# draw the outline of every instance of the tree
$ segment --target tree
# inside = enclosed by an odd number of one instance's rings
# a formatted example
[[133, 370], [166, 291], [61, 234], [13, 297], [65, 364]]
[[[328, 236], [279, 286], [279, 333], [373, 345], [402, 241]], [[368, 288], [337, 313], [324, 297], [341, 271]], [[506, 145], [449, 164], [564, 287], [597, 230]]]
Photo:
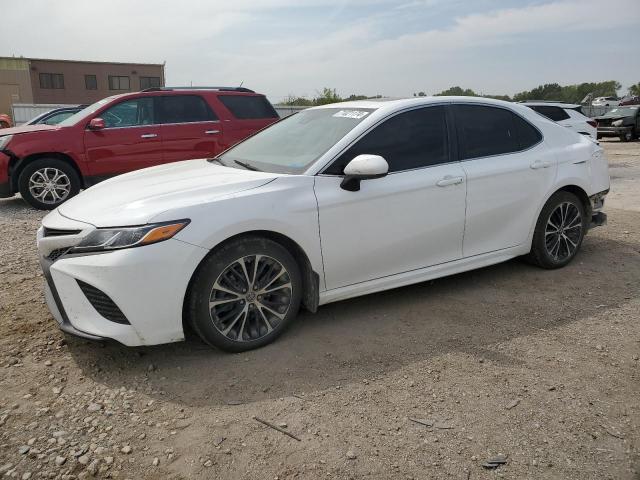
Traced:
[[435, 96], [478, 96], [473, 90], [469, 89], [463, 89], [459, 86], [455, 86], [450, 88], [439, 93], [435, 94]]
[[620, 83], [614, 80], [594, 83], [583, 83], [579, 84], [562, 86], [557, 83], [544, 84], [529, 91], [520, 92], [514, 95], [513, 101], [540, 100], [557, 101], [571, 103], [579, 103], [590, 93], [593, 97], [604, 96], [616, 96], [618, 91], [621, 87]]
[[629, 87], [629, 94], [633, 96], [640, 96], [640, 82], [637, 83]]

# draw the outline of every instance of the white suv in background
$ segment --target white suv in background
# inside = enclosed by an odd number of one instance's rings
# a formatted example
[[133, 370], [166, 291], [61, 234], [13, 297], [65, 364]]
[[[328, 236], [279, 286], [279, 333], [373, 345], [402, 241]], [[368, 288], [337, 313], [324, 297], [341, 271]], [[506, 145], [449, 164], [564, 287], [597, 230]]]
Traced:
[[558, 102], [528, 101], [523, 104], [544, 116], [556, 122], [581, 134], [591, 136], [594, 140], [597, 139], [597, 122], [583, 114], [581, 105], [573, 104], [567, 104]]

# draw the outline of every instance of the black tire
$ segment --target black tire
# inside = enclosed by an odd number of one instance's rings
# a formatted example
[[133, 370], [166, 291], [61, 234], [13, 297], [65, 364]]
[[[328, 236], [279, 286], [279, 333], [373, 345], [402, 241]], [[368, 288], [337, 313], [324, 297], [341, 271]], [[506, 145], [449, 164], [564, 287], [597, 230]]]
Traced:
[[[34, 161], [29, 162], [20, 174], [18, 181], [19, 190], [24, 200], [36, 209], [45, 210], [51, 210], [62, 204], [65, 201], [79, 193], [81, 186], [80, 178], [74, 168], [65, 161], [55, 158], [41, 158]], [[44, 192], [45, 188], [40, 189], [37, 187], [30, 188], [31, 180], [36, 180], [36, 175], [38, 180], [42, 180], [44, 175], [50, 175], [53, 172], [59, 172], [60, 176], [55, 188], [41, 196], [37, 196], [39, 192]]]
[[10, 126], [7, 122], [1, 121], [0, 122], [0, 129], [9, 128]]
[[[302, 296], [302, 279], [299, 266], [288, 250], [278, 243], [262, 237], [245, 237], [230, 242], [211, 252], [198, 268], [192, 280], [187, 299], [187, 318], [194, 331], [208, 344], [229, 352], [241, 352], [257, 348], [272, 342], [283, 333], [297, 314]], [[262, 284], [275, 292], [258, 296], [263, 290]], [[215, 285], [220, 285], [233, 294], [217, 289]], [[242, 273], [243, 264], [248, 277]], [[269, 267], [274, 271], [265, 277], [269, 272]], [[211, 302], [220, 304], [212, 307]], [[276, 274], [275, 280], [268, 280]]]
[[623, 134], [619, 136], [620, 141], [623, 142], [627, 142], [631, 139], [626, 135], [628, 134]]
[[[588, 226], [588, 221], [584, 206], [578, 197], [572, 193], [564, 191], [560, 191], [551, 196], [543, 208], [536, 223], [531, 250], [527, 258], [529, 262], [546, 269], [554, 269], [563, 267], [572, 261], [579, 250]], [[563, 205], [572, 205], [567, 207], [566, 222], [558, 231], [563, 231], [557, 234], [552, 233], [553, 227], [550, 223], [561, 223], [558, 210]], [[574, 228], [575, 223], [570, 223], [574, 217], [580, 221], [580, 229]], [[558, 251], [554, 249], [558, 244]]]

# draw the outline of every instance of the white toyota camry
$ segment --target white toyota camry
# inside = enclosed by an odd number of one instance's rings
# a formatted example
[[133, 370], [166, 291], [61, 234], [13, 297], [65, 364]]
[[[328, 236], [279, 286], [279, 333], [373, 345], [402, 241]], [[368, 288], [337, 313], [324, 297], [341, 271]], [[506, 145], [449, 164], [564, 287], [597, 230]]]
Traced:
[[574, 258], [588, 229], [607, 220], [601, 210], [609, 187], [608, 166], [601, 147], [589, 138], [562, 127], [522, 105], [486, 99], [459, 97], [430, 97], [417, 99], [342, 103], [308, 109], [267, 128], [215, 158], [174, 163], [125, 174], [92, 187], [47, 215], [38, 233], [38, 249], [46, 280], [46, 300], [62, 330], [88, 338], [110, 338], [130, 346], [182, 341], [187, 322], [207, 343], [229, 351], [241, 351], [268, 344], [281, 334], [302, 306], [314, 312], [319, 305], [482, 267], [525, 255], [541, 268], [561, 268]]

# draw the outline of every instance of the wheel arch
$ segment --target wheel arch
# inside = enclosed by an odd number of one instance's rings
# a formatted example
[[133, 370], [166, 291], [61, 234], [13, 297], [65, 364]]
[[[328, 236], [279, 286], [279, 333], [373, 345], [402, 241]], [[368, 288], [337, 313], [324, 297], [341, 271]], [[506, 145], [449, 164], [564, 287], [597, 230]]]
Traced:
[[11, 181], [12, 189], [14, 192], [18, 192], [18, 183], [20, 175], [29, 162], [44, 158], [51, 158], [63, 161], [71, 166], [79, 176], [82, 188], [86, 187], [83, 174], [75, 160], [69, 155], [59, 152], [41, 152], [39, 153], [31, 154], [23, 158], [11, 157], [9, 165], [9, 173]]
[[302, 305], [311, 312], [316, 313], [319, 303], [319, 297], [320, 281], [319, 274], [314, 271], [311, 263], [307, 254], [301, 246], [294, 240], [288, 236], [278, 232], [270, 230], [252, 230], [235, 234], [221, 241], [212, 248], [210, 250], [208, 254], [204, 256], [192, 274], [187, 287], [183, 302], [183, 329], [186, 329], [188, 325], [187, 316], [187, 306], [189, 294], [194, 279], [197, 272], [208, 257], [223, 246], [231, 242], [248, 237], [257, 237], [269, 239], [279, 244], [288, 250], [293, 256], [301, 270], [303, 285]]

